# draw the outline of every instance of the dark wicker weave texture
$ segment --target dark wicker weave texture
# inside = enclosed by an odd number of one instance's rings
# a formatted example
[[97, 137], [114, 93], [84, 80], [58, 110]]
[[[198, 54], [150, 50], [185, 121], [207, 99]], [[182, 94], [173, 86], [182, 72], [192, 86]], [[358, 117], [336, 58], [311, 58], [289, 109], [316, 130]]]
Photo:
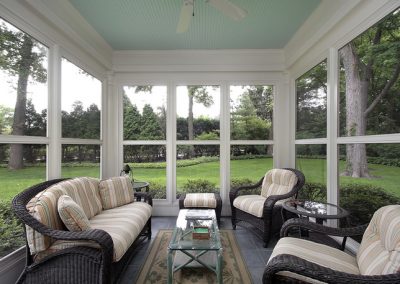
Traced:
[[[305, 283], [294, 279], [275, 274], [281, 271], [288, 271], [327, 283], [361, 283], [400, 283], [400, 272], [395, 274], [367, 276], [351, 274], [338, 271], [327, 268], [292, 255], [284, 254], [280, 254], [269, 261], [263, 275], [263, 283]], [[286, 237], [288, 234], [291, 228], [302, 228], [335, 236], [347, 237], [361, 235], [365, 230], [367, 225], [360, 226], [352, 228], [333, 228], [310, 222], [305, 219], [290, 219], [282, 226], [281, 233], [281, 237]]]
[[244, 186], [233, 189], [229, 192], [232, 214], [232, 223], [233, 229], [236, 229], [236, 225], [242, 225], [242, 222], [246, 222], [252, 225], [262, 236], [265, 248], [266, 248], [271, 237], [275, 232], [279, 232], [280, 226], [282, 225], [281, 210], [281, 206], [275, 205], [277, 201], [286, 199], [293, 196], [296, 197], [298, 192], [302, 187], [304, 185], [305, 179], [304, 175], [299, 170], [288, 168], [284, 168], [295, 173], [298, 179], [296, 184], [288, 194], [269, 196], [264, 203], [263, 214], [262, 218], [259, 218], [234, 207], [233, 204], [235, 198], [243, 191], [255, 189], [259, 188], [262, 184], [264, 178], [261, 178], [257, 184]]
[[[113, 255], [113, 242], [109, 234], [102, 230], [95, 229], [79, 232], [74, 232], [59, 230], [55, 230], [44, 225], [30, 215], [26, 207], [27, 203], [37, 194], [45, 190], [49, 187], [66, 179], [53, 179], [31, 187], [22, 192], [15, 197], [12, 202], [13, 208], [17, 216], [24, 224], [29, 226], [41, 234], [48, 236], [56, 240], [89, 240], [98, 244], [101, 249], [97, 249], [86, 247], [75, 247], [62, 250], [48, 256], [37, 262], [34, 262], [28, 245], [26, 247], [26, 266], [17, 283], [108, 283], [116, 281], [124, 268], [126, 263], [130, 258], [129, 251], [140, 242], [144, 238], [138, 239], [141, 237], [151, 238], [151, 217], [141, 233], [132, 246], [120, 261], [116, 263], [112, 263]], [[136, 198], [141, 197], [143, 201], [152, 205], [152, 198], [145, 193], [135, 193]]]

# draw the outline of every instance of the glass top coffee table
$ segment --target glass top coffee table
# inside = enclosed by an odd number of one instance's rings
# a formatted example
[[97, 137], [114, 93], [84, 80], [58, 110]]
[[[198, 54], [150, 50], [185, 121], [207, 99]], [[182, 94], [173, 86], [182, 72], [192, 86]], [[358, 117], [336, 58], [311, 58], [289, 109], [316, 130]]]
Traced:
[[222, 283], [222, 248], [219, 231], [214, 210], [204, 210], [181, 209], [177, 219], [176, 227], [173, 232], [168, 248], [167, 266], [168, 272], [168, 283], [173, 283], [173, 273], [184, 267], [205, 267], [216, 273], [218, 283]]

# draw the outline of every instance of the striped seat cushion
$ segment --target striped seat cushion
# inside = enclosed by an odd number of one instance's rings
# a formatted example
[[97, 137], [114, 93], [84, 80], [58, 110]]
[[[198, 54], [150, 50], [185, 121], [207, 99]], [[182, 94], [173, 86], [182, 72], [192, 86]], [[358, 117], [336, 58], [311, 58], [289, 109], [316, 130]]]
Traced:
[[195, 207], [212, 208], [216, 208], [217, 206], [217, 202], [214, 193], [189, 193], [185, 195], [184, 203], [184, 207], [186, 208]]
[[99, 188], [103, 209], [110, 209], [124, 205], [130, 203], [134, 201], [134, 194], [131, 181], [129, 177], [123, 177], [114, 177], [106, 180], [100, 181]]
[[[92, 178], [83, 177], [70, 180], [63, 181], [52, 186], [41, 192], [34, 197], [30, 201], [26, 206], [31, 215], [44, 225], [54, 229], [60, 230], [64, 229], [64, 225], [58, 213], [57, 204], [59, 197], [66, 194], [72, 198], [83, 210], [86, 216], [90, 218], [99, 213], [102, 209], [100, 198], [98, 191], [98, 186], [99, 180]], [[53, 240], [49, 237], [43, 235], [37, 232], [28, 226], [26, 226], [27, 239], [31, 254], [35, 254], [45, 250], [52, 244]]]
[[365, 232], [357, 255], [357, 259], [361, 274], [366, 275], [382, 275], [400, 272], [400, 205], [390, 205], [381, 208], [375, 212], [368, 227]]
[[[339, 271], [352, 274], [360, 274], [357, 263], [356, 258], [340, 250], [321, 244], [297, 238], [286, 237], [279, 240], [274, 249], [271, 255], [270, 260], [276, 256], [282, 254], [286, 254], [293, 255], [313, 263]], [[320, 281], [287, 271], [282, 271], [277, 274], [296, 279], [310, 283], [322, 283]]]
[[149, 204], [142, 202], [134, 202], [129, 204], [103, 211], [98, 215], [89, 220], [92, 229], [100, 229], [109, 233], [113, 241], [114, 247], [114, 261], [119, 261], [145, 226], [146, 223], [151, 216], [152, 208]]
[[280, 195], [285, 194], [291, 191], [296, 184], [298, 179], [295, 173], [289, 170], [281, 169], [273, 169], [268, 171], [265, 176], [262, 184], [261, 195], [266, 198], [273, 195]]
[[89, 221], [82, 208], [67, 195], [62, 195], [58, 200], [58, 212], [61, 219], [69, 231], [81, 231], [85, 230], [90, 229], [90, 225]]
[[243, 211], [250, 214], [260, 218], [263, 216], [263, 211], [264, 205], [266, 198], [260, 195], [243, 195], [235, 198], [233, 204], [234, 207]]

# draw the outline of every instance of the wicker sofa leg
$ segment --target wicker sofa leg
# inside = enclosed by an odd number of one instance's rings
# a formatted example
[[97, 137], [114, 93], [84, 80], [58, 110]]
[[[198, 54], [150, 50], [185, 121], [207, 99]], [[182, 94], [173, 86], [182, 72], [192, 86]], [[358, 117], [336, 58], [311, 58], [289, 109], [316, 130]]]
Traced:
[[152, 235], [151, 220], [151, 216], [148, 220], [146, 225], [148, 229], [147, 230], [147, 239], [150, 240]]

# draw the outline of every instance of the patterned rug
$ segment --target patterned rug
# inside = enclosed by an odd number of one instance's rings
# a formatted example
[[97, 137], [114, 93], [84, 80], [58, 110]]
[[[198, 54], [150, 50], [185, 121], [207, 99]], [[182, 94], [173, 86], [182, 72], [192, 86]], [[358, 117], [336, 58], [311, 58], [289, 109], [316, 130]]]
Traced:
[[[146, 260], [142, 267], [138, 277], [135, 283], [167, 283], [167, 248], [172, 234], [172, 230], [160, 230], [157, 235], [150, 249]], [[222, 246], [223, 246], [223, 283], [229, 283], [233, 284], [240, 283], [252, 283], [251, 276], [241, 255], [234, 233], [230, 230], [220, 230]], [[217, 283], [215, 273], [205, 268], [184, 268], [174, 273], [174, 283], [180, 284], [191, 283], [208, 283], [212, 284]]]

